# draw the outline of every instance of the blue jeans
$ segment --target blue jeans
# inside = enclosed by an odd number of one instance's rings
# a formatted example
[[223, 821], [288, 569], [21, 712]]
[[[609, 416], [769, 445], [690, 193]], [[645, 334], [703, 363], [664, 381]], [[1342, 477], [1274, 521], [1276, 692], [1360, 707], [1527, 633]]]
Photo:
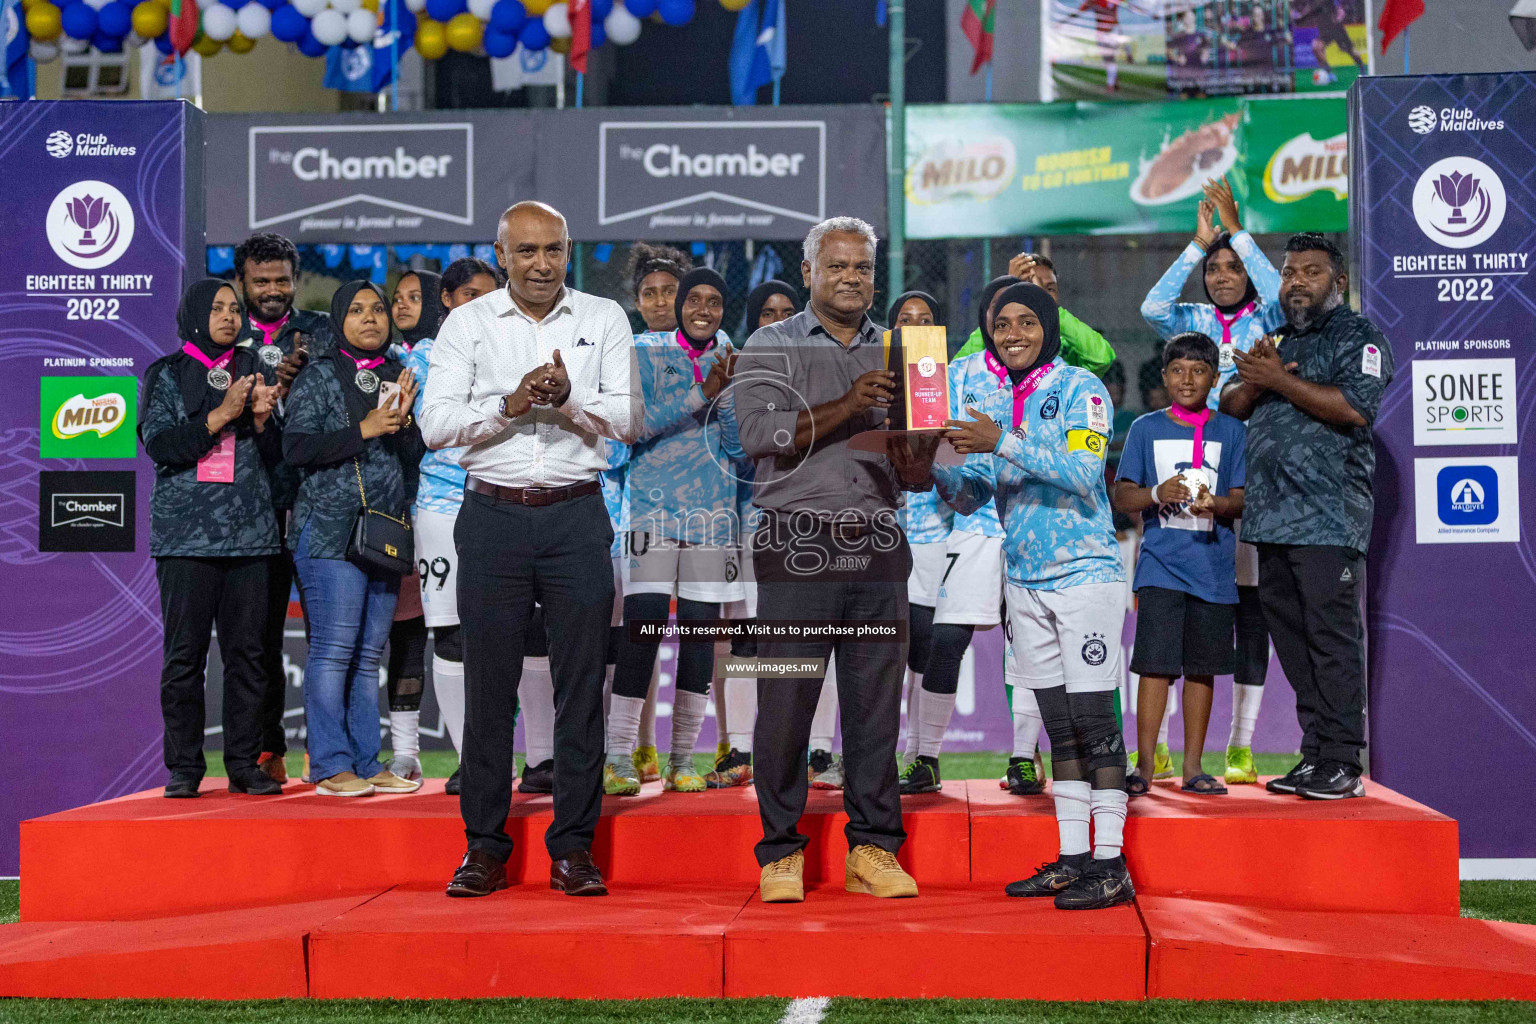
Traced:
[[310, 527], [306, 524], [293, 555], [309, 618], [310, 637], [304, 683], [310, 778], [319, 781], [349, 770], [365, 780], [383, 770], [380, 762], [379, 667], [382, 652], [389, 635], [401, 580], [397, 575], [365, 571], [346, 559], [312, 558], [307, 554]]

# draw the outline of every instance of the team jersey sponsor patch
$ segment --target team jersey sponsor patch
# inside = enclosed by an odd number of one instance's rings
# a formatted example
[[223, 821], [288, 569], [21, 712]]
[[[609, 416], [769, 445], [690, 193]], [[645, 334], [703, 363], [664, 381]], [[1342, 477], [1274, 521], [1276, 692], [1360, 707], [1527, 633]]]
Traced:
[[1110, 419], [1109, 406], [1103, 398], [1097, 395], [1089, 395], [1085, 398], [1088, 428], [1102, 434], [1108, 434], [1110, 427]]
[[1361, 373], [1379, 378], [1381, 374], [1381, 351], [1379, 347], [1373, 344], [1368, 344], [1363, 347]]

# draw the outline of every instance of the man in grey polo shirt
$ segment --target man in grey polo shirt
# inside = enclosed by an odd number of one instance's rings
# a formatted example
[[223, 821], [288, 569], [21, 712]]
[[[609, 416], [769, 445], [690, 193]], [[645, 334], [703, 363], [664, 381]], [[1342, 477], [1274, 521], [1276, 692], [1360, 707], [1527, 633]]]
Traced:
[[[873, 301], [876, 235], [869, 223], [842, 216], [816, 225], [805, 238], [802, 274], [811, 297], [807, 310], [755, 332], [740, 355], [733, 389], [743, 449], [756, 461], [754, 503], [766, 513], [753, 540], [759, 622], [770, 630], [795, 625], [820, 632], [762, 638], [758, 649], [763, 658], [824, 659], [835, 652], [843, 726], [848, 889], [880, 896], [916, 896], [918, 887], [894, 859], [904, 839], [895, 758], [902, 676], [907, 650], [909, 548], [894, 514], [904, 489], [927, 490], [926, 462], [902, 459], [907, 476], [924, 483], [904, 483], [886, 454], [850, 448], [851, 437], [884, 426], [898, 383], [886, 366], [882, 330], [867, 315]], [[755, 846], [762, 873], [759, 894], [765, 903], [803, 900], [803, 851], [808, 839], [796, 829], [806, 802], [809, 732], [822, 681], [814, 678], [781, 679], [759, 678], [759, 707], [754, 736], [754, 776], [765, 837]], [[902, 631], [881, 640], [848, 636], [846, 631], [881, 624]]]

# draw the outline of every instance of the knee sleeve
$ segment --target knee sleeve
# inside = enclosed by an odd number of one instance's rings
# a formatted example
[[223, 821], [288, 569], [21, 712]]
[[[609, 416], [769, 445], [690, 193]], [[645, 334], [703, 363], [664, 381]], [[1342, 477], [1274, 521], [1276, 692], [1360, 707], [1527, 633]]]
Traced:
[[619, 646], [623, 628], [622, 626], [612, 626], [609, 631], [605, 656], [605, 665], [615, 665], [617, 660]]
[[909, 645], [908, 668], [915, 673], [925, 673], [930, 655], [934, 612], [932, 607], [912, 603], [909, 607]]
[[[734, 637], [731, 641], [731, 653], [733, 657], [744, 658], [756, 657], [758, 652], [757, 641], [755, 637], [748, 636]], [[745, 621], [749, 623], [757, 621], [753, 619]]]
[[391, 675], [388, 680], [389, 711], [394, 712], [404, 712], [419, 711], [422, 699], [424, 681], [422, 676], [405, 676], [397, 678]]
[[[703, 694], [708, 692], [714, 668], [715, 642], [711, 639], [682, 641], [679, 645], [679, 663], [677, 677], [677, 686], [680, 691]], [[719, 604], [678, 598], [677, 616], [679, 623], [719, 620]]]
[[1051, 743], [1053, 778], [1064, 781], [1082, 780], [1081, 767], [1082, 756], [1076, 731], [1073, 727], [1072, 713], [1065, 686], [1033, 690], [1045, 729]]
[[424, 674], [427, 631], [423, 617], [419, 617], [394, 622], [390, 631], [387, 676], [391, 683], [400, 677], [414, 677], [419, 681]]
[[954, 694], [957, 690], [961, 663], [972, 638], [975, 626], [954, 624], [937, 624], [932, 627], [930, 651], [923, 679], [923, 689], [929, 692], [941, 694]]
[[655, 666], [660, 640], [638, 640], [632, 633], [643, 623], [666, 624], [670, 597], [664, 594], [637, 594], [626, 596], [624, 600], [625, 625], [619, 639], [613, 688], [613, 693], [618, 696], [637, 699], [646, 698]]
[[535, 604], [525, 636], [524, 657], [547, 657], [549, 653], [546, 619], [543, 607]]
[[1127, 759], [1119, 717], [1116, 712], [1114, 691], [1068, 694], [1068, 701], [1082, 756], [1084, 769], [1096, 788], [1115, 788], [1123, 785]]
[[450, 662], [463, 663], [463, 653], [461, 633], [461, 627], [456, 624], [448, 626], [437, 627], [433, 628], [434, 651], [436, 656]]

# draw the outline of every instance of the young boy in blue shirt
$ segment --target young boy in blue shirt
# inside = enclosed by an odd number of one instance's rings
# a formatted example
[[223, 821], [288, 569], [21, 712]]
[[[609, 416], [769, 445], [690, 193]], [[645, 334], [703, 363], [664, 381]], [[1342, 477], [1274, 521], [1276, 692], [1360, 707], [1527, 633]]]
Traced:
[[[1233, 521], [1242, 514], [1245, 473], [1243, 423], [1209, 408], [1206, 400], [1219, 375], [1219, 348], [1209, 336], [1191, 331], [1171, 337], [1163, 353], [1163, 381], [1173, 405], [1141, 416], [1131, 425], [1119, 464], [1114, 492], [1114, 507], [1127, 514], [1141, 514], [1144, 533], [1133, 585], [1138, 597], [1138, 618], [1130, 669], [1140, 676], [1137, 710], [1138, 749], [1153, 750], [1173, 680], [1185, 679], [1183, 710], [1184, 732], [1183, 791], [1206, 795], [1226, 794], [1226, 786], [1205, 772], [1201, 764], [1216, 675], [1230, 674], [1235, 667], [1234, 626], [1237, 601]], [[1127, 777], [1127, 790], [1133, 797], [1148, 793], [1147, 777], [1135, 772]]]

